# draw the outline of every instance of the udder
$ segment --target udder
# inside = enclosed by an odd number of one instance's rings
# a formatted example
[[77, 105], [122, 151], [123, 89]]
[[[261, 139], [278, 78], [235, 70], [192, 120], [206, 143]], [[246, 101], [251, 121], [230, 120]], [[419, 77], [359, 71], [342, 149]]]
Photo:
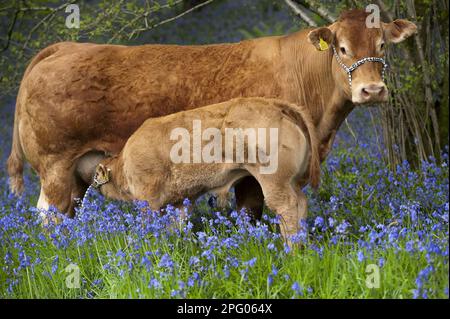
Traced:
[[94, 175], [95, 174], [95, 170], [97, 166], [101, 161], [107, 157], [104, 152], [94, 150], [87, 153], [80, 157], [77, 162], [76, 172], [81, 179], [88, 185], [92, 184]]

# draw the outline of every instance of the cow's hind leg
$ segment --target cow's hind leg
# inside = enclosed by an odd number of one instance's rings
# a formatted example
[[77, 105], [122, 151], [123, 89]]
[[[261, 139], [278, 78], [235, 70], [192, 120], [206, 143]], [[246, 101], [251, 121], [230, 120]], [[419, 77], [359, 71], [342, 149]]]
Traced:
[[46, 214], [42, 211], [46, 211], [48, 210], [50, 205], [49, 204], [48, 199], [43, 189], [43, 187], [41, 187], [40, 194], [36, 207], [40, 210], [40, 215], [42, 219], [44, 219], [46, 218]]
[[38, 203], [38, 208], [48, 209], [49, 206], [53, 206], [58, 209], [58, 211], [69, 217], [74, 217], [75, 213], [75, 208], [77, 204], [74, 198], [82, 198], [87, 187], [81, 179], [76, 176], [73, 164], [69, 161], [63, 161], [52, 164], [41, 176], [41, 194]]

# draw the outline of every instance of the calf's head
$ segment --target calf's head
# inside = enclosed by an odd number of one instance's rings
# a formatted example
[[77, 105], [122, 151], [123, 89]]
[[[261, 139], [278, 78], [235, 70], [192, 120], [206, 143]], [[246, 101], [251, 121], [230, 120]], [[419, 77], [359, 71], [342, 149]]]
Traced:
[[308, 41], [321, 51], [331, 50], [332, 60], [332, 74], [336, 83], [348, 99], [357, 104], [384, 102], [388, 100], [388, 91], [384, 81], [385, 61], [385, 46], [389, 43], [399, 43], [415, 33], [417, 29], [416, 25], [404, 19], [398, 19], [389, 23], [381, 23], [376, 27], [369, 27], [370, 18], [364, 10], [353, 10], [344, 12], [336, 22], [329, 26], [317, 28], [309, 32]]

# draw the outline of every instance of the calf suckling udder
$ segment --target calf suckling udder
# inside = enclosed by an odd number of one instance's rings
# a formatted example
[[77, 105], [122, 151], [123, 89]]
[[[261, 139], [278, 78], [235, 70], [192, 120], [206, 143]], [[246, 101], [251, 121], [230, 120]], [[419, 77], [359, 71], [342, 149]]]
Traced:
[[87, 153], [80, 157], [77, 164], [76, 173], [86, 184], [91, 185], [93, 182], [95, 171], [98, 164], [103, 160], [108, 157], [104, 152], [95, 150]]

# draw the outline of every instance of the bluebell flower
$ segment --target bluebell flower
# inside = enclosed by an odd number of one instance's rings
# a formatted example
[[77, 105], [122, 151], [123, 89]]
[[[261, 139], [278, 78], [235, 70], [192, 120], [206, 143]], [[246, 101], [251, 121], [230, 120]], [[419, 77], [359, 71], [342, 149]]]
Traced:
[[336, 232], [340, 234], [342, 234], [346, 233], [347, 230], [350, 225], [347, 221], [344, 220], [343, 222], [336, 227]]
[[187, 198], [186, 197], [183, 201], [183, 206], [188, 207], [192, 206], [191, 205], [191, 203], [189, 199]]
[[193, 287], [195, 284], [195, 279], [193, 277], [189, 277], [187, 281], [187, 286], [189, 287]]
[[148, 285], [149, 288], [160, 289], [162, 288], [162, 286], [160, 282], [155, 278], [151, 278]]
[[59, 256], [57, 255], [53, 258], [52, 262], [51, 271], [53, 275], [58, 269], [59, 260]]
[[274, 266], [276, 265], [272, 265], [272, 267], [271, 274], [275, 276], [277, 276], [278, 272], [278, 269]]
[[189, 265], [192, 266], [193, 266], [199, 263], [200, 261], [200, 259], [196, 256], [191, 256], [189, 260]]
[[365, 258], [364, 254], [361, 250], [357, 252], [357, 259], [360, 263], [361, 262], [365, 260]]
[[324, 224], [324, 220], [321, 216], [317, 216], [314, 222], [314, 226], [318, 228], [322, 228]]
[[225, 265], [223, 269], [224, 277], [226, 279], [228, 279], [230, 275], [230, 270], [228, 265]]
[[171, 270], [173, 269], [174, 265], [174, 263], [169, 255], [167, 253], [163, 255], [158, 265], [159, 267], [163, 268], [167, 268]]
[[271, 274], [270, 273], [267, 277], [267, 284], [270, 288], [272, 286], [273, 282], [273, 275]]
[[243, 264], [246, 265], [250, 267], [252, 267], [256, 264], [257, 258], [255, 257], [253, 258]]
[[328, 220], [328, 224], [330, 228], [333, 228], [335, 224], [335, 220], [331, 217], [329, 217]]
[[102, 284], [103, 283], [102, 279], [96, 279], [93, 281], [93, 285], [96, 286], [98, 286]]
[[291, 288], [295, 293], [296, 295], [303, 296], [303, 290], [298, 282], [294, 282], [291, 287]]

